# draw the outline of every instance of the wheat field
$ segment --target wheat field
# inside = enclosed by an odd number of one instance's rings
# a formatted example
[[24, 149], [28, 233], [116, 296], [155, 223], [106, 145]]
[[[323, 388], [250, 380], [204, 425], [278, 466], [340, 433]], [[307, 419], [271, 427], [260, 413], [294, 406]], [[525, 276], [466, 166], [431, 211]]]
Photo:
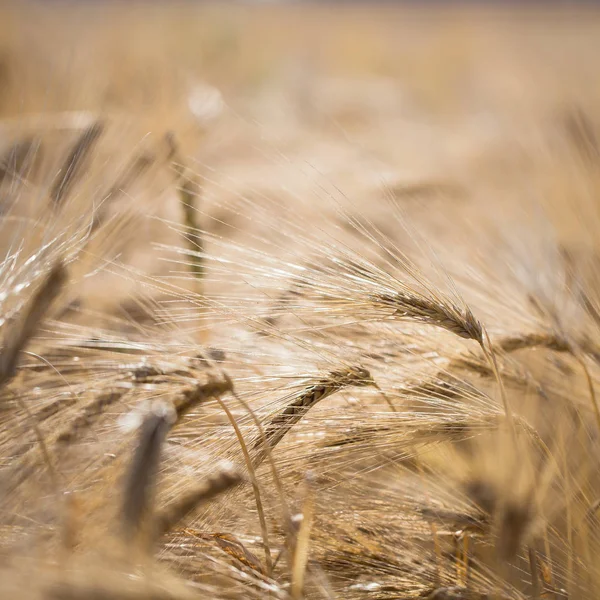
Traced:
[[0, 598], [55, 600], [213, 599], [366, 600], [596, 599], [600, 591], [600, 250], [597, 231], [600, 224], [600, 13], [590, 8], [490, 8], [312, 4], [94, 3], [3, 4], [0, 18]]

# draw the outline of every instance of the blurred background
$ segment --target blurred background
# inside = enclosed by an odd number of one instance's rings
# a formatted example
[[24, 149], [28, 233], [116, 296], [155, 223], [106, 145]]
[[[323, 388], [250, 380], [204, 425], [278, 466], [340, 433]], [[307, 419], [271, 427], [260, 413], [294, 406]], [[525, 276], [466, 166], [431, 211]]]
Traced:
[[[0, 9], [0, 116], [3, 130], [59, 132], [102, 117], [112, 127], [106, 156], [116, 147], [134, 154], [141, 144], [173, 134], [181, 157], [202, 179], [202, 210], [214, 218], [199, 225], [217, 232], [220, 223], [235, 224], [235, 209], [226, 208], [232, 198], [276, 198], [279, 203], [304, 201], [308, 211], [323, 207], [323, 188], [358, 202], [365, 213], [386, 196], [402, 203], [403, 210], [422, 221], [443, 220], [450, 202], [457, 217], [483, 203], [486, 211], [518, 206], [535, 194], [564, 208], [566, 188], [570, 199], [589, 192], [573, 185], [567, 168], [556, 171], [551, 165], [572, 161], [574, 146], [578, 157], [598, 153], [596, 122], [599, 116], [600, 71], [596, 66], [600, 48], [600, 14], [594, 3], [453, 2], [246, 2], [242, 3], [166, 2], [53, 2], [5, 4]], [[147, 239], [161, 239], [155, 228], [147, 232]], [[161, 215], [179, 219], [176, 208]], [[70, 132], [65, 148], [78, 138]], [[449, 227], [438, 222], [440, 235]]]

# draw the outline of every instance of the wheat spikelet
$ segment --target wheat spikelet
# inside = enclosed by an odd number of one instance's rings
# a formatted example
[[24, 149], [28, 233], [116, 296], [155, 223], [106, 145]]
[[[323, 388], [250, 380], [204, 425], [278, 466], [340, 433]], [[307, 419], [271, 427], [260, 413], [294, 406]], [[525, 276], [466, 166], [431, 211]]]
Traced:
[[122, 521], [124, 535], [129, 539], [139, 529], [148, 512], [152, 511], [151, 507], [161, 451], [161, 447], [168, 432], [169, 424], [168, 416], [163, 409], [162, 414], [153, 411], [146, 417], [140, 428], [137, 445], [125, 478], [123, 490]]
[[232, 391], [232, 385], [231, 378], [226, 377], [210, 380], [206, 383], [195, 385], [182, 390], [172, 401], [179, 420], [189, 411], [198, 404], [214, 397], [218, 397]]
[[103, 132], [104, 128], [102, 122], [96, 122], [82, 133], [70, 151], [59, 173], [58, 178], [49, 193], [51, 201], [56, 205], [60, 205], [69, 193], [79, 173], [91, 151]]
[[396, 294], [379, 295], [372, 297], [372, 301], [377, 305], [393, 308], [395, 317], [411, 319], [443, 328], [465, 339], [472, 339], [482, 344], [483, 340], [482, 326], [475, 318], [468, 307], [461, 311], [455, 306], [416, 295], [400, 292]]
[[292, 427], [302, 419], [308, 411], [320, 401], [343, 388], [349, 386], [361, 386], [372, 385], [372, 379], [370, 373], [362, 367], [354, 367], [343, 370], [333, 371], [325, 378], [309, 386], [294, 399], [291, 403], [286, 406], [282, 412], [274, 417], [265, 429], [265, 439], [260, 439], [253, 448], [259, 452], [254, 460], [255, 464], [259, 464], [264, 460], [267, 443], [271, 450], [282, 440]]
[[61, 291], [65, 284], [67, 279], [66, 269], [62, 263], [57, 263], [51, 270], [37, 292], [26, 307], [18, 320], [8, 328], [8, 332], [4, 335], [2, 352], [0, 358], [0, 385], [6, 385], [15, 375], [20, 354], [38, 327], [40, 322], [45, 316], [52, 303]]

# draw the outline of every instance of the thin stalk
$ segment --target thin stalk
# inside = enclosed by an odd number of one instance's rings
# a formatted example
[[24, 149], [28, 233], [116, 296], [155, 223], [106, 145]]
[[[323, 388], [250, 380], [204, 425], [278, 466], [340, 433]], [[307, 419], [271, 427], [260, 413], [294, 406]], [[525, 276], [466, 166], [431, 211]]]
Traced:
[[244, 439], [240, 429], [233, 415], [224, 402], [219, 397], [215, 396], [215, 399], [224, 411], [233, 427], [242, 451], [253, 489], [255, 498], [265, 554], [265, 560], [267, 567], [268, 575], [271, 576], [273, 568], [273, 563], [270, 548], [267, 525], [259, 487], [253, 464]]
[[308, 560], [310, 535], [312, 528], [314, 517], [314, 499], [312, 487], [308, 481], [307, 484], [306, 495], [302, 509], [302, 519], [297, 536], [293, 560], [291, 586], [291, 596], [293, 600], [301, 600], [303, 597], [305, 576]]

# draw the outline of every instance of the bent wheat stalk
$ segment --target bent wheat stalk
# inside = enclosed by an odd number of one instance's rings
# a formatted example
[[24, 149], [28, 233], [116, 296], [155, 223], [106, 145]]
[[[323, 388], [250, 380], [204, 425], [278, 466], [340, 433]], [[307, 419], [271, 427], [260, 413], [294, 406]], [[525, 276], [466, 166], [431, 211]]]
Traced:
[[244, 459], [250, 478], [255, 498], [265, 554], [265, 560], [269, 576], [271, 576], [273, 569], [273, 564], [264, 509], [262, 502], [260, 489], [256, 475], [254, 466], [249, 454], [247, 446], [242, 433], [235, 418], [223, 400], [216, 395], [215, 399], [226, 414], [234, 430], [244, 457]]
[[373, 380], [368, 370], [362, 367], [352, 367], [331, 372], [324, 378], [307, 387], [296, 396], [294, 400], [272, 419], [265, 429], [264, 436], [255, 443], [254, 448], [258, 452], [253, 462], [255, 467], [259, 466], [264, 459], [268, 450], [272, 450], [285, 436], [295, 424], [302, 420], [309, 410], [319, 402], [343, 388], [351, 386], [366, 386], [373, 385]]
[[292, 524], [291, 515], [279, 473], [272, 456], [271, 450], [268, 446], [264, 429], [259, 419], [247, 402], [240, 397], [234, 389], [232, 383], [232, 389], [231, 394], [244, 409], [249, 413], [259, 432], [260, 439], [265, 445], [265, 456], [267, 457], [273, 479], [280, 501], [284, 521], [287, 525], [287, 532], [288, 544], [291, 548], [292, 529], [291, 522]]

